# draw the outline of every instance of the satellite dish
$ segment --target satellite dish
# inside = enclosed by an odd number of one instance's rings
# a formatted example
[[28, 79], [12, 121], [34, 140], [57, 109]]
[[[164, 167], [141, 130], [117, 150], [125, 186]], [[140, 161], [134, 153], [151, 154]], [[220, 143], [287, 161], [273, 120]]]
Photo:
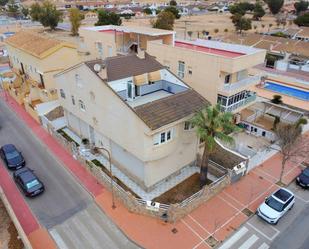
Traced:
[[94, 69], [96, 72], [100, 72], [101, 70], [101, 65], [100, 64], [96, 64], [94, 65]]

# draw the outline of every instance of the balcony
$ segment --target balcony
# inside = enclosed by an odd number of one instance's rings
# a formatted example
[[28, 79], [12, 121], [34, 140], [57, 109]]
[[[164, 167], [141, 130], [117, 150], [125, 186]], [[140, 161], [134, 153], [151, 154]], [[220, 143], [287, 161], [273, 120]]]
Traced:
[[254, 76], [249, 76], [243, 79], [233, 83], [228, 84], [224, 84], [223, 88], [219, 89], [219, 93], [226, 96], [229, 96], [238, 92], [242, 90], [244, 90], [253, 85], [255, 85], [259, 83], [261, 78], [261, 75], [256, 75]]
[[253, 103], [256, 99], [257, 96], [256, 93], [251, 92], [250, 94], [251, 95], [246, 98], [229, 106], [221, 106], [221, 111], [228, 112], [235, 112], [235, 110], [237, 110], [237, 112], [240, 107], [243, 107], [250, 103]]

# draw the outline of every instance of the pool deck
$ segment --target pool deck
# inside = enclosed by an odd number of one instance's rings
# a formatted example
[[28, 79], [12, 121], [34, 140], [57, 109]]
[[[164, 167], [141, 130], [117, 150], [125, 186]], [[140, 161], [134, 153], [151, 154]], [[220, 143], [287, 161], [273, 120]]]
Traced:
[[[309, 111], [309, 102], [307, 101], [301, 100], [287, 95], [281, 94], [283, 103], [288, 104], [286, 105], [294, 106], [301, 109], [308, 111]], [[255, 92], [260, 96], [267, 99], [272, 99], [274, 94], [279, 94], [272, 91], [255, 86], [252, 86], [251, 88], [250, 86], [250, 90]]]

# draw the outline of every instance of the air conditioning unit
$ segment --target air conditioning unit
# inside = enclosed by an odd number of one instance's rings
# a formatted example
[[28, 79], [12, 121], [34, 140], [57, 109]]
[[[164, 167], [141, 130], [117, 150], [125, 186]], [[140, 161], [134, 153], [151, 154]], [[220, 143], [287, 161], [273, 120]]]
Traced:
[[160, 203], [151, 201], [146, 201], [146, 209], [153, 211], [159, 211], [160, 205]]

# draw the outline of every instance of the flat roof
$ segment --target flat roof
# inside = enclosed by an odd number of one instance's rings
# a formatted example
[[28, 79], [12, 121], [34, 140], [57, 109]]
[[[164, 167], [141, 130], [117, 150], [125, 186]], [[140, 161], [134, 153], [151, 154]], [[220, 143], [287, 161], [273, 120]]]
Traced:
[[245, 55], [253, 54], [262, 51], [259, 49], [254, 48], [247, 46], [234, 44], [226, 43], [219, 41], [206, 40], [202, 39], [198, 39], [193, 41], [175, 40], [175, 46], [178, 47], [189, 49], [201, 52], [218, 55], [225, 57], [232, 58], [236, 58]]
[[95, 31], [100, 32], [114, 33], [116, 30], [116, 32], [133, 33], [142, 34], [151, 36], [170, 35], [174, 34], [177, 32], [160, 29], [157, 29], [145, 27], [135, 26], [123, 26], [109, 25], [105, 25], [103, 26], [87, 27], [83, 27], [82, 29]]

